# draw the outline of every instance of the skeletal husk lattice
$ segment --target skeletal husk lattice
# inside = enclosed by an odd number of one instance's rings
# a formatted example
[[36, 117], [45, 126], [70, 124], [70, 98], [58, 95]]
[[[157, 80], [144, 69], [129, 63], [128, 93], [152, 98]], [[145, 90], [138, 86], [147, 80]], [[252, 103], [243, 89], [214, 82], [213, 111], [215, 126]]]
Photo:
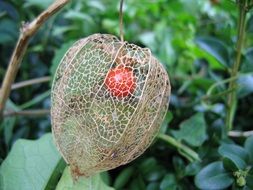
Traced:
[[[70, 165], [72, 176], [77, 179], [80, 176], [90, 176], [96, 173], [114, 168], [127, 163], [134, 159], [143, 153], [145, 149], [149, 146], [157, 133], [168, 107], [170, 92], [170, 85], [168, 76], [164, 68], [152, 55], [149, 49], [145, 48], [141, 48], [135, 45], [120, 41], [115, 36], [106, 34], [95, 34], [78, 41], [68, 50], [62, 59], [58, 67], [54, 78], [51, 97], [52, 101], [51, 115], [52, 119], [52, 128], [54, 139], [58, 149], [66, 162]], [[115, 86], [108, 84], [109, 72], [116, 68], [118, 68], [124, 71], [131, 72], [132, 81], [129, 89], [122, 87], [124, 82]], [[121, 93], [114, 93], [122, 89], [126, 91]]]

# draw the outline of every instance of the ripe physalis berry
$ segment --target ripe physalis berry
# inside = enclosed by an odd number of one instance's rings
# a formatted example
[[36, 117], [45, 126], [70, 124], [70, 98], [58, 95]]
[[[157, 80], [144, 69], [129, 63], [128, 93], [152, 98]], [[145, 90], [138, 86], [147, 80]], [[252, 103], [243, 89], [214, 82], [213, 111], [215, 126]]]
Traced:
[[136, 79], [134, 75], [134, 73], [131, 68], [129, 68], [121, 66], [117, 66], [116, 68], [113, 68], [108, 71], [108, 74], [105, 80], [105, 84], [107, 88], [113, 96], [118, 97], [126, 97], [133, 93], [136, 87]]

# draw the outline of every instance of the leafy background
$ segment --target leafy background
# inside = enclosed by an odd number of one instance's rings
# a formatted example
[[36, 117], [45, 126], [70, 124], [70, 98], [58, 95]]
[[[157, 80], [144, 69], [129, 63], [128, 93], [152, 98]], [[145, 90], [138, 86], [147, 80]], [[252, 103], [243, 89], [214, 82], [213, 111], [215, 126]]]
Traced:
[[[149, 149], [140, 157], [131, 163], [113, 170], [100, 174], [89, 180], [84, 179], [74, 186], [68, 170], [52, 142], [51, 132], [50, 115], [32, 116], [6, 116], [0, 125], [0, 188], [7, 189], [19, 189], [20, 185], [24, 189], [88, 189], [92, 183], [94, 189], [127, 189], [134, 190], [145, 189], [149, 190], [192, 189], [253, 189], [253, 137], [226, 137], [225, 133], [226, 95], [219, 97], [214, 95], [226, 90], [228, 84], [220, 82], [229, 77], [229, 72], [234, 61], [237, 29], [238, 12], [236, 2], [231, 0], [125, 0], [124, 11], [124, 26], [125, 40], [143, 47], [149, 47], [155, 56], [164, 64], [170, 77], [172, 88], [170, 107], [158, 137]], [[103, 0], [81, 1], [71, 1], [62, 11], [47, 22], [32, 39], [19, 71], [16, 82], [47, 76], [53, 77], [56, 68], [66, 49], [79, 39], [95, 33], [102, 33], [119, 34], [118, 19], [118, 1]], [[24, 21], [31, 21], [53, 1], [51, 0], [42, 1], [36, 0], [0, 0], [0, 76], [2, 80], [12, 52], [18, 38], [20, 25]], [[253, 84], [253, 18], [251, 10], [247, 18], [245, 46], [244, 45], [242, 64], [237, 82], [238, 105], [234, 123], [233, 130], [246, 131], [252, 130], [253, 120]], [[50, 109], [50, 91], [51, 81], [17, 89], [12, 92], [5, 111], [17, 111], [29, 109]], [[17, 140], [21, 138], [30, 140]]]

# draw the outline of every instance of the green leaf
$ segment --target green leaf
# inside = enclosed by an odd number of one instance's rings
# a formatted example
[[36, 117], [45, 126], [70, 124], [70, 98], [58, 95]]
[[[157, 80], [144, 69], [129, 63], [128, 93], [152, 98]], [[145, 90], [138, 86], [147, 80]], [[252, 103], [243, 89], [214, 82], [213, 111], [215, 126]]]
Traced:
[[13, 131], [16, 121], [16, 117], [6, 117], [8, 118], [4, 118], [3, 122], [1, 124], [0, 128], [3, 128], [4, 130], [4, 140], [5, 144], [9, 147], [13, 133]]
[[[16, 117], [12, 116], [8, 117], [6, 117], [4, 118], [2, 123], [0, 125], [0, 131], [3, 130], [4, 130], [4, 139], [5, 143], [7, 146], [9, 148], [13, 134], [13, 130], [16, 122]], [[19, 111], [20, 109], [10, 100], [8, 100], [6, 104], [6, 110]]]
[[205, 89], [207, 91], [209, 87], [213, 84], [214, 84], [214, 81], [211, 79], [201, 77], [197, 77], [193, 79], [192, 82], [192, 89], [194, 86], [195, 91], [198, 91], [201, 87], [201, 89]]
[[172, 190], [177, 189], [177, 184], [175, 175], [171, 174], [169, 174], [165, 175], [165, 176], [161, 182], [160, 187], [161, 190]]
[[156, 181], [162, 178], [162, 177], [165, 173], [165, 168], [163, 168], [163, 167], [159, 165], [157, 166], [144, 175], [145, 180], [150, 181]]
[[187, 165], [185, 169], [185, 175], [188, 176], [193, 176], [197, 174], [201, 169], [201, 165], [200, 162], [196, 161], [194, 162], [193, 162]]
[[120, 172], [116, 178], [113, 186], [115, 189], [119, 189], [125, 186], [126, 185], [133, 174], [134, 173], [134, 169], [133, 167], [129, 167], [127, 168], [126, 168]]
[[150, 47], [156, 47], [156, 43], [155, 34], [153, 31], [149, 31], [147, 32], [141, 33], [141, 35], [139, 35], [139, 39], [145, 46]]
[[225, 67], [221, 64], [220, 63], [219, 61], [210, 54], [203, 49], [196, 45], [194, 45], [196, 46], [191, 48], [192, 53], [200, 59], [206, 59], [210, 66], [210, 68], [217, 70], [223, 70], [227, 67]]
[[156, 159], [152, 157], [146, 159], [139, 165], [139, 169], [142, 173], [143, 174], [145, 175], [146, 174], [152, 170], [157, 167], [158, 164]]
[[246, 73], [253, 72], [253, 62], [252, 64], [253, 56], [253, 47], [251, 47], [247, 49], [245, 53], [245, 59], [241, 60], [243, 61], [241, 68], [241, 72]]
[[52, 32], [52, 36], [57, 37], [62, 35], [69, 31], [71, 31], [78, 30], [78, 27], [72, 26], [59, 26], [55, 27], [55, 28]]
[[92, 17], [87, 14], [83, 13], [84, 12], [79, 12], [75, 10], [69, 10], [68, 12], [64, 14], [64, 18], [74, 20], [79, 20], [86, 21], [92, 23], [93, 21]]
[[227, 172], [225, 170], [221, 161], [217, 161], [219, 162], [214, 162], [210, 164], [205, 167], [196, 175], [195, 179], [195, 183], [198, 188], [207, 190], [211, 190], [224, 189], [230, 186], [233, 182], [233, 177]]
[[253, 169], [252, 167], [249, 171], [247, 176], [246, 177], [246, 185], [250, 187], [250, 189], [253, 189]]
[[17, 37], [17, 32], [18, 30], [17, 25], [13, 20], [9, 19], [1, 19], [0, 26], [0, 36], [1, 36], [0, 40], [0, 44], [7, 44], [14, 43], [14, 42]]
[[245, 75], [240, 75], [239, 79], [237, 81], [238, 87], [238, 91], [237, 91], [239, 99], [240, 98], [242, 98], [252, 93], [253, 91], [253, 74], [243, 74]]
[[106, 7], [105, 6], [102, 2], [103, 1], [88, 1], [87, 4], [89, 6], [92, 8], [95, 8], [102, 12], [106, 11]]
[[252, 14], [248, 20], [246, 30], [247, 28], [247, 32], [253, 33], [253, 17]]
[[142, 190], [146, 189], [146, 186], [142, 177], [140, 176], [142, 175], [139, 175], [131, 182], [130, 187], [129, 189], [134, 190], [139, 190], [142, 189], [140, 190], [144, 189]]
[[[172, 43], [173, 36], [168, 32], [163, 31], [163, 33], [161, 37], [163, 38], [158, 45], [158, 48], [157, 55], [162, 63], [166, 63], [167, 66], [171, 65], [175, 62], [176, 58], [175, 48], [174, 50]], [[155, 52], [152, 47], [150, 47], [152, 51], [154, 51]], [[155, 34], [158, 35], [160, 34]], [[169, 56], [169, 60], [168, 58]]]
[[161, 126], [159, 133], [161, 133], [165, 134], [169, 124], [172, 120], [173, 119], [173, 115], [172, 112], [168, 111], [166, 114], [166, 115]]
[[251, 163], [253, 164], [253, 135], [249, 137], [248, 137], [245, 142], [244, 146], [247, 151], [248, 152]]
[[105, 18], [107, 19], [103, 19], [102, 23], [102, 27], [106, 30], [112, 33], [117, 33], [118, 29], [117, 31], [118, 22], [116, 20]]
[[105, 184], [110, 185], [111, 183], [111, 178], [108, 172], [109, 171], [105, 171], [100, 173], [101, 178], [104, 182]]
[[114, 190], [114, 188], [112, 188], [106, 185], [99, 174], [97, 174], [88, 178], [84, 177], [79, 177], [79, 179], [75, 182], [73, 181], [69, 167], [66, 167], [60, 180], [57, 186], [56, 190]]
[[204, 50], [210, 54], [218, 60], [223, 66], [227, 67], [230, 65], [229, 60], [230, 55], [229, 54], [228, 48], [223, 42], [218, 39], [211, 37], [200, 37], [196, 38], [196, 44]]
[[235, 163], [230, 158], [224, 157], [222, 161], [223, 161], [223, 166], [227, 171], [231, 171], [234, 172], [239, 170], [239, 169]]
[[20, 105], [21, 110], [22, 109], [26, 109], [42, 101], [48, 97], [50, 96], [51, 90], [49, 90], [45, 92], [40, 94], [32, 99], [32, 100], [29, 101], [24, 103], [25, 104]]
[[219, 147], [218, 151], [221, 156], [226, 157], [233, 161], [236, 164], [237, 168], [241, 169], [245, 169], [247, 165], [248, 164], [246, 164], [249, 158], [249, 156], [246, 150], [241, 147], [237, 145], [231, 144], [223, 144]]
[[0, 168], [0, 186], [4, 190], [17, 190], [21, 188], [27, 190], [43, 190], [48, 188], [54, 189], [57, 183], [59, 177], [65, 166], [65, 162], [61, 158], [53, 143], [51, 134], [47, 134], [38, 140], [33, 141], [31, 140], [17, 140], [7, 158], [5, 159]]
[[53, 77], [60, 62], [65, 54], [69, 48], [73, 45], [74, 41], [69, 41], [71, 42], [68, 42], [62, 45], [60, 49], [56, 50], [52, 63], [51, 67], [50, 68], [50, 73], [52, 77]]
[[190, 118], [184, 121], [180, 124], [180, 130], [176, 131], [172, 131], [172, 134], [179, 140], [184, 140], [189, 144], [193, 146], [199, 146], [203, 144], [203, 143], [207, 138], [206, 129], [206, 125], [203, 113], [197, 113]]
[[44, 1], [38, 0], [26, 0], [24, 7], [25, 5], [25, 7], [34, 6], [41, 7], [39, 8], [44, 9], [46, 8], [53, 3], [53, 0], [42, 0]]
[[181, 176], [180, 177], [184, 176], [185, 163], [184, 162], [182, 158], [177, 156], [173, 156], [172, 162], [173, 164], [174, 170], [175, 168], [175, 174], [176, 172], [177, 176]]
[[147, 189], [145, 190], [160, 190], [159, 186], [160, 188], [160, 186], [158, 182], [151, 182], [147, 187]]

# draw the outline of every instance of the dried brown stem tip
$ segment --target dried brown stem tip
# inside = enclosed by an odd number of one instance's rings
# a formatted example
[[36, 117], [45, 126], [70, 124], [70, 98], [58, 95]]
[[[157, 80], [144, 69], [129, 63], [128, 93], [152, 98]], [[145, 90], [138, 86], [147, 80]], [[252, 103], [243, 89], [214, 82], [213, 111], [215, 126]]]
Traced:
[[14, 111], [8, 111], [4, 113], [4, 117], [18, 116], [22, 116], [35, 117], [48, 115], [50, 114], [50, 110], [44, 109], [40, 110], [30, 110]]
[[5, 104], [10, 94], [11, 88], [11, 86], [14, 81], [19, 68], [19, 66], [22, 60], [27, 48], [29, 40], [38, 30], [44, 22], [45, 22], [54, 14], [60, 10], [63, 6], [67, 4], [71, 0], [57, 0], [43, 12], [34, 20], [30, 23], [26, 23], [22, 25], [21, 32], [17, 43], [9, 63], [8, 68], [3, 81], [0, 93], [0, 115], [2, 115]]

